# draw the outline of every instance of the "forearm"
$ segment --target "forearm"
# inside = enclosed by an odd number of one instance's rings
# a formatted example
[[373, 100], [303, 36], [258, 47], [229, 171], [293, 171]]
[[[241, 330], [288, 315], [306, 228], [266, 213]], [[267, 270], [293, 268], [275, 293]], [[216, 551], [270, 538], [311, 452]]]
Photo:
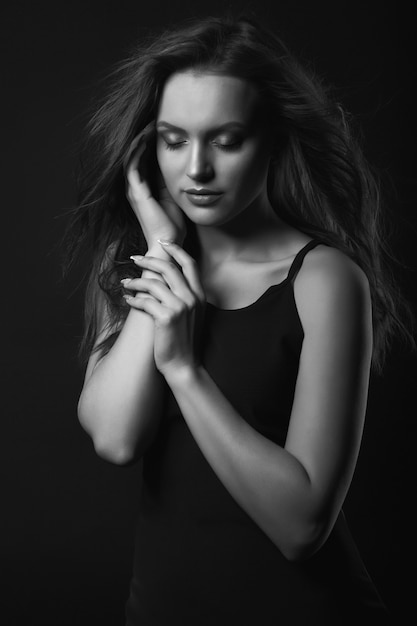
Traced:
[[135, 454], [139, 456], [152, 438], [160, 419], [166, 383], [155, 366], [153, 350], [154, 344], [154, 320], [148, 315], [132, 308], [115, 343], [107, 355], [97, 362], [92, 372], [87, 377], [79, 400], [78, 411], [80, 422], [92, 438], [98, 454], [116, 463], [129, 462]]
[[143, 447], [147, 445], [158, 423], [164, 391], [164, 381], [154, 366], [153, 353], [153, 323], [145, 314], [132, 310], [129, 314], [117, 340], [108, 354], [100, 360], [84, 387], [79, 400], [78, 413], [81, 424], [92, 438], [98, 454], [114, 462], [123, 463], [131, 460], [135, 453], [140, 454]]
[[314, 545], [317, 529], [314, 519], [315, 505], [314, 488], [306, 471], [300, 462], [283, 448], [261, 435], [242, 418], [224, 396], [204, 368], [188, 370], [185, 375], [176, 375], [167, 380], [174, 394], [189, 428], [205, 457], [223, 484], [238, 503], [288, 558], [298, 558], [306, 545]]

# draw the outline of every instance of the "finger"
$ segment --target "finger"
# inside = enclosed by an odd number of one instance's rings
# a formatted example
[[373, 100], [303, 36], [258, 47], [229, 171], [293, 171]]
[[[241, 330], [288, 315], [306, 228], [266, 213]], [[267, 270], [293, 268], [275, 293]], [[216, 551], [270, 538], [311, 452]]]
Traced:
[[152, 196], [147, 180], [147, 167], [146, 158], [144, 164], [142, 163], [147, 147], [147, 142], [150, 138], [150, 134], [154, 132], [154, 128], [148, 125], [145, 130], [136, 137], [132, 142], [127, 155], [124, 161], [124, 171], [128, 185], [127, 194], [128, 198], [134, 209], [136, 209], [136, 204], [144, 200], [150, 200]]
[[151, 316], [156, 321], [161, 319], [165, 313], [166, 309], [162, 304], [153, 298], [142, 295], [133, 296], [125, 295], [124, 298], [127, 304], [132, 308], [143, 311]]
[[125, 172], [126, 178], [131, 190], [142, 190], [148, 187], [145, 177], [140, 175], [139, 164], [141, 158], [145, 149], [144, 145], [139, 147], [139, 149], [132, 156]]
[[[133, 140], [130, 145], [127, 153], [123, 161], [123, 168], [126, 173], [132, 166], [132, 162], [135, 160], [137, 164], [140, 153], [138, 146], [142, 139], [141, 135], [137, 135]], [[141, 151], [143, 151], [145, 146], [144, 143], [141, 146]]]
[[180, 246], [176, 243], [162, 240], [158, 240], [163, 249], [174, 259], [181, 268], [184, 275], [191, 289], [200, 302], [205, 302], [205, 294], [200, 279], [196, 261]]
[[137, 167], [139, 163], [140, 158], [143, 154], [146, 148], [146, 144], [155, 132], [155, 121], [153, 120], [133, 139], [130, 145], [127, 153], [123, 161], [123, 168], [126, 173], [128, 169], [133, 166]]
[[132, 187], [145, 182], [145, 177], [140, 175], [140, 161], [146, 149], [146, 143], [142, 137], [137, 137], [132, 143], [129, 149], [128, 154], [124, 162], [124, 170], [127, 181]]
[[[122, 296], [125, 300], [129, 297], [134, 297], [138, 296], [157, 301], [158, 300], [151, 295], [151, 294], [143, 292], [137, 292], [136, 294], [128, 293], [122, 294]], [[130, 291], [129, 287], [125, 287], [126, 291]]]
[[139, 175], [137, 168], [132, 161], [132, 163], [126, 174], [126, 178], [128, 183], [127, 195], [129, 202], [138, 218], [140, 219], [140, 214], [138, 210], [139, 204], [145, 201], [151, 200], [152, 198], [151, 192], [148, 184], [145, 179], [142, 179]]
[[180, 298], [177, 297], [166, 284], [159, 280], [146, 278], [138, 278], [136, 279], [124, 279], [123, 284], [126, 289], [139, 292], [140, 295], [145, 294], [150, 294], [155, 299], [161, 303], [166, 307], [175, 310], [180, 310], [183, 304]]
[[190, 308], [194, 305], [196, 295], [188, 284], [187, 279], [175, 263], [176, 262], [147, 256], [143, 257], [138, 255], [129, 257], [140, 267], [159, 273], [164, 281], [175, 295], [186, 303]]

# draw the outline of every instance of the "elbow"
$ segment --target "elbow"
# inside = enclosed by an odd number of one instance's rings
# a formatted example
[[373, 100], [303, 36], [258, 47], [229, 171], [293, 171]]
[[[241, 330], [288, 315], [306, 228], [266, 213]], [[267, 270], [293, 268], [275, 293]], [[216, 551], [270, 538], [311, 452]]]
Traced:
[[315, 554], [321, 546], [316, 544], [315, 542], [299, 541], [288, 544], [281, 548], [281, 552], [286, 559], [291, 562], [300, 562], [306, 560]]
[[93, 439], [94, 448], [97, 455], [104, 460], [110, 463], [121, 466], [127, 465], [131, 463], [135, 460], [135, 455], [133, 450], [129, 446], [118, 445], [113, 442]]
[[103, 428], [103, 424], [99, 429], [89, 418], [89, 414], [81, 400], [78, 405], [78, 418], [81, 426], [92, 439], [96, 454], [105, 461], [121, 466], [130, 464], [135, 458], [135, 450], [127, 443], [123, 441], [107, 428]]
[[330, 531], [326, 531], [325, 525], [318, 523], [293, 530], [285, 539], [279, 547], [284, 557], [289, 561], [294, 562], [298, 562], [306, 560], [314, 555], [324, 544], [328, 536]]

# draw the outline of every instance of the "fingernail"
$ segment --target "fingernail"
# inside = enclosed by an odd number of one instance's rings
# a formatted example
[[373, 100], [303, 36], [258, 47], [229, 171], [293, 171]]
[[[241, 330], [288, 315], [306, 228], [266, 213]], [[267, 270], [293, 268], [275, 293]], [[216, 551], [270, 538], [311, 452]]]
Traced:
[[139, 261], [143, 259], [144, 257], [141, 255], [133, 255], [129, 257], [131, 260], [135, 261]]
[[158, 239], [157, 242], [164, 246], [166, 246], [170, 245], [174, 242], [167, 240]]
[[120, 282], [124, 284], [126, 284], [132, 280], [131, 278], [122, 278]]

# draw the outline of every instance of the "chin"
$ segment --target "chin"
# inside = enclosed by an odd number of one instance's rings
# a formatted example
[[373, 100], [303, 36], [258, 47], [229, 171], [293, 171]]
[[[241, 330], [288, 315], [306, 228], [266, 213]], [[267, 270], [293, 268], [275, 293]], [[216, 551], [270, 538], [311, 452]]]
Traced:
[[198, 213], [200, 214], [193, 213], [188, 211], [183, 213], [185, 213], [188, 219], [196, 225], [205, 226], [215, 226], [220, 225], [224, 223], [224, 219], [220, 218], [218, 215], [216, 216], [207, 212], [204, 214]]
[[198, 225], [208, 225], [219, 226], [233, 220], [236, 215], [237, 214], [230, 211], [230, 207], [226, 207], [220, 203], [210, 206], [196, 206], [188, 202], [177, 202], [178, 205], [187, 218], [192, 222]]
[[208, 207], [201, 208], [195, 207], [192, 208], [188, 207], [186, 208], [180, 207], [187, 218], [196, 225], [207, 226], [220, 226], [232, 220], [234, 216], [225, 215], [224, 211], [218, 209], [220, 208]]

